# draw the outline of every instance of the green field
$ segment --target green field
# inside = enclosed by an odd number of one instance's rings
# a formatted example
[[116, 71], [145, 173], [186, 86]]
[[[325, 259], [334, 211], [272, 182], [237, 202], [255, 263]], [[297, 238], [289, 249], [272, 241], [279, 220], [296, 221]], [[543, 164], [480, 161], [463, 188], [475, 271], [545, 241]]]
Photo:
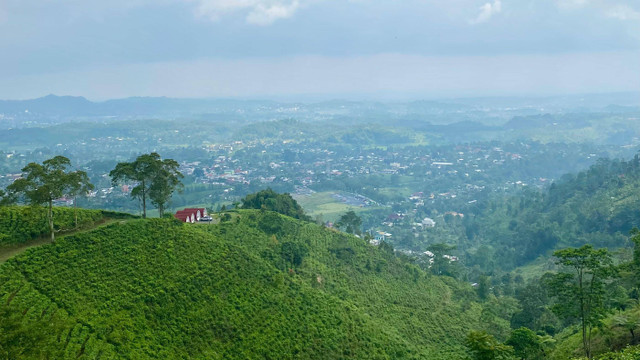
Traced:
[[305, 211], [305, 213], [313, 218], [317, 216], [321, 215], [324, 221], [330, 221], [335, 222], [340, 216], [348, 211], [352, 210], [359, 214], [369, 211], [381, 209], [384, 207], [357, 207], [346, 204], [339, 201], [332, 196], [335, 192], [328, 191], [326, 192], [317, 192], [310, 195], [292, 195], [296, 201], [300, 204]]

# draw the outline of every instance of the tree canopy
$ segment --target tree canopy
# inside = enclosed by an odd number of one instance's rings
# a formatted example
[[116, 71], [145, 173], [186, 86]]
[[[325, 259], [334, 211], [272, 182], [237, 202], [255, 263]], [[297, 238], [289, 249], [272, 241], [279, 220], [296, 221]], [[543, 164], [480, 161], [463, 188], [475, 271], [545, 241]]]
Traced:
[[558, 300], [552, 310], [560, 317], [570, 320], [577, 319], [581, 326], [583, 347], [586, 357], [591, 358], [591, 332], [593, 328], [600, 324], [606, 313], [606, 308], [604, 302], [605, 293], [604, 284], [606, 280], [612, 276], [614, 270], [611, 257], [606, 249], [595, 249], [590, 245], [585, 245], [580, 248], [569, 248], [556, 251], [553, 255], [557, 258], [556, 263], [563, 266], [564, 270], [550, 277], [548, 284], [552, 294], [556, 296]]
[[341, 229], [345, 228], [345, 232], [352, 234], [361, 234], [362, 219], [352, 210], [351, 210], [346, 213], [340, 217], [336, 224], [337, 227]]
[[280, 194], [269, 188], [249, 195], [242, 199], [242, 209], [261, 209], [278, 212], [284, 215], [303, 220], [310, 221], [310, 219], [304, 212], [301, 206], [288, 193]]
[[72, 195], [77, 193], [83, 189], [92, 189], [93, 187], [84, 171], [79, 171], [70, 172], [66, 169], [71, 166], [70, 160], [63, 156], [56, 156], [45, 161], [41, 164], [35, 163], [30, 163], [22, 169], [23, 177], [15, 181], [7, 187], [10, 197], [15, 198], [21, 196], [30, 203], [36, 205], [48, 204], [48, 210], [47, 217], [49, 224], [50, 235], [52, 242], [55, 238], [53, 215], [53, 201], [62, 197]]
[[140, 199], [142, 203], [143, 214], [143, 218], [146, 218], [146, 208], [148, 197], [154, 205], [157, 206], [160, 213], [160, 217], [162, 217], [166, 204], [170, 199], [175, 190], [180, 189], [182, 185], [180, 181], [184, 176], [178, 171], [179, 164], [175, 160], [169, 159], [162, 159], [158, 153], [153, 152], [149, 154], [144, 154], [137, 157], [135, 161], [118, 163], [114, 169], [108, 174], [112, 179], [113, 184], [129, 181], [136, 183], [131, 192], [131, 196]]

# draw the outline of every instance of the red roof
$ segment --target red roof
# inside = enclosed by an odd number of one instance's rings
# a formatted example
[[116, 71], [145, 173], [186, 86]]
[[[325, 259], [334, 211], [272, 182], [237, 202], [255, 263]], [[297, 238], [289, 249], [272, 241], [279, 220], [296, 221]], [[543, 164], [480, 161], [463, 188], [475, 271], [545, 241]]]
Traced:
[[191, 219], [191, 215], [187, 214], [175, 214], [174, 217], [184, 222], [190, 221]]
[[205, 208], [186, 208], [182, 210], [180, 210], [184, 212], [187, 211], [195, 213], [195, 212], [200, 211], [202, 215], [206, 210]]
[[192, 217], [195, 218], [195, 216], [199, 211], [201, 216], [204, 216], [206, 209], [204, 208], [186, 208], [184, 209], [179, 211], [173, 216], [176, 218], [186, 222], [191, 221]]

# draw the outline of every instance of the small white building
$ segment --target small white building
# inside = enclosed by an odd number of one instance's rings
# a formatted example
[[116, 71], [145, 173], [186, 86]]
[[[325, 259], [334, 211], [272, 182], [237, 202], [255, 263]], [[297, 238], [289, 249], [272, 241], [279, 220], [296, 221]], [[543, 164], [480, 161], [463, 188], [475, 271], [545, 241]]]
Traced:
[[432, 228], [435, 227], [436, 224], [434, 220], [430, 218], [427, 217], [422, 220], [422, 224], [424, 227], [428, 227]]

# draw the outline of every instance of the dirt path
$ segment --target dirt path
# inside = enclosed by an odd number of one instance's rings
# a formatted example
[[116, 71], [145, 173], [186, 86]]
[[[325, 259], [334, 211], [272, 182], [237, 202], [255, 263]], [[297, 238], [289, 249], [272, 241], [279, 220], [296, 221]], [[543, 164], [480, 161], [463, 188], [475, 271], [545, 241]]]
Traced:
[[[19, 254], [30, 248], [52, 243], [48, 235], [42, 237], [30, 240], [23, 243], [4, 246], [0, 247], [0, 265], [14, 256]], [[56, 236], [56, 241], [67, 236], [79, 233], [88, 232], [100, 227], [106, 226], [115, 222], [126, 222], [126, 220], [118, 219], [107, 219], [106, 221], [102, 221], [90, 227], [76, 230], [67, 231]]]

